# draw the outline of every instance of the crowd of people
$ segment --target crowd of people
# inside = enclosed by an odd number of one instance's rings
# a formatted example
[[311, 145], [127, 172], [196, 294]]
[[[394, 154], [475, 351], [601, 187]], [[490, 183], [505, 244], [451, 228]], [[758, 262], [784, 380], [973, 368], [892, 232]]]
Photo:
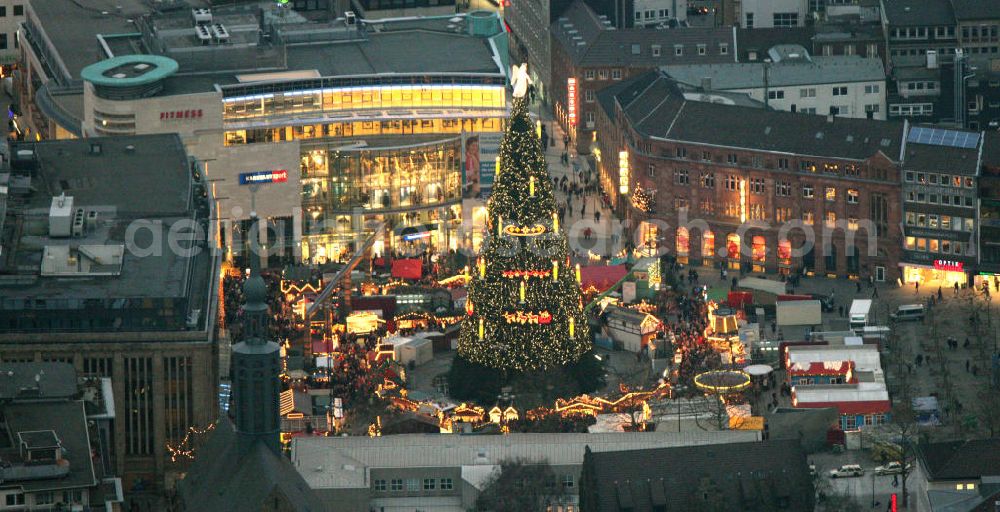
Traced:
[[681, 354], [680, 362], [676, 369], [677, 373], [677, 382], [688, 390], [694, 392], [693, 379], [698, 374], [711, 369], [718, 368], [721, 364], [721, 357], [704, 336], [708, 320], [708, 306], [704, 299], [699, 286], [695, 286], [687, 293], [680, 291], [667, 296], [660, 306], [660, 315], [667, 338], [672, 340], [673, 348], [676, 354]]

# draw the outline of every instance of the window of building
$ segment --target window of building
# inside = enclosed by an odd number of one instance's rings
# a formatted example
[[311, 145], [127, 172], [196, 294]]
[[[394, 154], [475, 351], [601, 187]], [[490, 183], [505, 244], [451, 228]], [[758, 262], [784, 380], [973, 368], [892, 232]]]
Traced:
[[601, 80], [607, 80], [608, 78], [608, 70], [606, 69], [599, 69], [598, 72], [598, 79]]
[[816, 166], [815, 162], [806, 160], [802, 160], [800, 163], [800, 170], [808, 172], [816, 172]]
[[[689, 185], [689, 170], [675, 170], [674, 173], [675, 183], [679, 185]], [[653, 171], [653, 166], [650, 164], [650, 171]]]
[[712, 157], [711, 153], [707, 151], [703, 151], [702, 154], [702, 160], [705, 161], [711, 161]]
[[595, 93], [594, 91], [590, 89], [586, 89], [584, 94], [585, 102], [590, 103], [594, 102], [595, 100]]
[[588, 69], [584, 71], [584, 79], [587, 80], [594, 80], [595, 76], [595, 71], [592, 69]]
[[585, 119], [588, 128], [592, 127], [592, 126], [595, 121], [595, 113], [592, 111], [586, 112]]
[[876, 42], [867, 44], [866, 56], [869, 58], [879, 58], [878, 51], [878, 46]]
[[706, 55], [707, 51], [707, 48], [705, 44], [698, 44], [697, 47], [698, 55], [702, 56]]
[[440, 489], [443, 490], [452, 490], [453, 488], [453, 480], [450, 478], [444, 478], [440, 479]]
[[436, 480], [432, 478], [428, 479], [427, 478], [423, 479], [423, 490], [427, 491], [431, 490], [435, 490], [436, 486]]
[[651, 52], [653, 57], [659, 57], [661, 54], [661, 46], [659, 45], [652, 45], [651, 48]]
[[661, 18], [669, 18], [669, 9], [659, 9], [658, 14], [660, 19]]
[[846, 44], [844, 47], [844, 55], [848, 56], [852, 56], [855, 55], [855, 46], [852, 44]]
[[762, 156], [758, 155], [752, 155], [751, 158], [751, 166], [757, 168], [762, 168], [764, 165], [764, 160]]
[[733, 153], [729, 153], [728, 155], [727, 153], [727, 162], [730, 164], [734, 164], [734, 165], [738, 163], [738, 159], [737, 155]]
[[7, 14], [6, 10], [6, 6], [0, 6], [0, 17], [6, 17]]
[[769, 92], [768, 90], [768, 95], [769, 99], [784, 99], [784, 91], [782, 90], [770, 90]]
[[701, 178], [701, 186], [705, 188], [715, 188], [715, 173], [709, 172], [705, 172], [707, 173], [702, 173]]
[[810, 199], [814, 197], [814, 188], [812, 184], [807, 184], [802, 186], [802, 194], [803, 198], [807, 198]]
[[387, 491], [387, 484], [386, 480], [382, 479], [376, 479], [373, 483], [373, 487], [374, 491]]
[[622, 78], [622, 70], [618, 68], [616, 68], [611, 70], [611, 76], [613, 80], [621, 80]]
[[677, 156], [677, 158], [687, 158], [688, 154], [688, 152], [687, 148], [681, 147], [679, 146], [674, 150]]
[[787, 170], [789, 167], [789, 162], [787, 158], [778, 158], [777, 162], [778, 168], [779, 169]]
[[915, 250], [915, 238], [911, 236], [907, 236], [906, 238], [905, 236], [904, 248], [908, 250]]
[[775, 220], [778, 222], [787, 222], [791, 217], [791, 207], [775, 207]]
[[835, 96], [846, 96], [848, 93], [848, 87], [846, 86], [838, 86], [832, 88], [832, 95]]
[[683, 54], [683, 45], [675, 45], [674, 48], [675, 56], [682, 56]]
[[929, 214], [927, 218], [929, 228], [937, 229], [939, 224], [939, 216], [934, 214]]
[[874, 84], [870, 85], [866, 85], [864, 90], [866, 95], [867, 94], [876, 94], [880, 92], [880, 86], [877, 84]]
[[814, 223], [814, 213], [809, 211], [805, 211], [807, 212], [803, 212], [802, 218], [805, 225], [813, 225]]
[[750, 12], [745, 14], [745, 28], [754, 28], [754, 13]]
[[734, 175], [727, 175], [724, 182], [724, 188], [727, 190], [734, 191], [738, 190], [739, 186], [739, 179]]
[[827, 202], [832, 202], [836, 201], [836, 187], [825, 187], [824, 195]]
[[775, 181], [776, 196], [785, 197], [790, 197], [792, 192], [792, 186], [790, 182], [780, 181]]
[[836, 225], [836, 213], [832, 211], [827, 211], [825, 215], [825, 223], [827, 228], [834, 228]]
[[416, 492], [420, 490], [420, 483], [419, 479], [414, 478], [406, 479], [406, 488], [408, 492]]
[[855, 231], [859, 230], [859, 223], [858, 218], [854, 217], [848, 217], [848, 230]]
[[938, 204], [939, 202], [938, 198], [938, 194], [932, 193], [928, 195], [928, 202], [931, 204]]
[[728, 55], [729, 52], [729, 48], [727, 43], [720, 43], [719, 47], [720, 55]]
[[390, 490], [395, 492], [399, 492], [403, 490], [403, 479], [392, 479], [390, 482]]
[[822, 46], [822, 55], [825, 56], [832, 56], [833, 52], [833, 48], [832, 45], [827, 44]]
[[796, 27], [798, 24], [798, 13], [794, 12], [789, 13], [773, 13], [773, 27]]
[[24, 14], [24, 9], [23, 5], [15, 4], [13, 7], [13, 15], [16, 16], [23, 16]]
[[750, 192], [753, 194], [761, 195], [765, 193], [765, 180], [762, 178], [750, 178], [749, 183]]
[[800, 98], [814, 98], [816, 95], [816, 88], [803, 88], [799, 90]]
[[55, 498], [54, 494], [51, 492], [38, 492], [34, 494], [34, 501], [36, 505], [49, 505], [54, 504]]
[[855, 189], [847, 189], [847, 204], [858, 204], [859, 200], [859, 190]]
[[6, 50], [7, 48], [7, 34], [5, 33], [0, 33], [0, 50]]
[[906, 177], [904, 178], [906, 182], [913, 182], [914, 180], [914, 176], [915, 176], [913, 171], [906, 171], [904, 176]]

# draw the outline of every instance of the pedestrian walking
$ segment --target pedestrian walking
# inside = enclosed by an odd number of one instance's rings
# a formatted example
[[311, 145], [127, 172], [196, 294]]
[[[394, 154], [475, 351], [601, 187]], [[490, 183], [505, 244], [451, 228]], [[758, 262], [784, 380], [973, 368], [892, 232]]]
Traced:
[[970, 371], [970, 360], [967, 359], [965, 363], [965, 368], [968, 374]]
[[596, 211], [595, 210], [594, 215], [595, 222], [600, 222], [600, 216], [601, 218], [600, 211]]
[[839, 305], [841, 306], [838, 306], [838, 315], [839, 317], [843, 317], [844, 315], [844, 309], [843, 305]]
[[919, 292], [919, 281], [915, 279], [914, 284], [915, 294], [918, 294]]
[[861, 286], [860, 282], [856, 282], [856, 292], [859, 293], [861, 292]]

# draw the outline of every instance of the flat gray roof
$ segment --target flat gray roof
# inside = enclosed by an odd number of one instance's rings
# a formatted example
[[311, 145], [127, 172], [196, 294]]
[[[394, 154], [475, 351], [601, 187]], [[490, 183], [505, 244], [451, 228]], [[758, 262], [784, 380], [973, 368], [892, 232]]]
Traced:
[[505, 435], [476, 435], [408, 434], [378, 437], [306, 437], [293, 439], [292, 461], [312, 489], [339, 488], [365, 486], [364, 476], [366, 468], [456, 467], [471, 466], [491, 467], [509, 459], [547, 460], [552, 465], [581, 465], [587, 445], [594, 451], [611, 451], [726, 443], [759, 440], [757, 431], [693, 431], [686, 432], [602, 433], [556, 433], [546, 434], [524, 433]]
[[41, 399], [70, 398], [77, 394], [77, 376], [74, 368], [70, 363], [49, 362], [31, 363], [6, 363], [0, 364], [0, 399], [9, 400], [20, 398], [27, 399]]
[[[22, 228], [18, 238], [8, 245], [13, 265], [4, 269], [8, 275], [0, 275], [0, 294], [3, 298], [48, 299], [188, 298], [190, 308], [203, 308], [213, 267], [210, 254], [205, 251], [194, 257], [176, 253], [167, 246], [168, 234], [173, 224], [194, 218], [193, 181], [185, 150], [177, 134], [137, 136], [50, 141], [14, 146], [14, 150], [33, 148], [37, 157], [39, 170], [31, 182], [35, 191], [15, 213], [21, 216]], [[119, 245], [126, 244], [119, 276], [40, 276], [39, 272], [44, 246]], [[53, 197], [63, 194], [73, 198], [73, 207], [96, 212], [96, 218], [83, 237], [51, 238], [48, 233], [48, 214]], [[127, 239], [133, 240], [137, 248], [155, 247], [159, 249], [147, 255], [128, 246]], [[100, 154], [91, 154], [91, 145], [100, 145]], [[154, 245], [154, 237], [160, 237], [162, 247]]]
[[60, 442], [63, 449], [63, 456], [69, 463], [69, 472], [66, 476], [56, 479], [39, 479], [4, 483], [17, 485], [29, 492], [33, 492], [90, 487], [98, 484], [93, 462], [84, 406], [82, 401], [66, 401], [64, 402], [42, 402], [4, 405], [1, 410], [6, 418], [10, 432], [16, 442], [17, 433], [50, 430], [54, 431]]
[[51, 41], [62, 62], [72, 79], [78, 79], [83, 68], [104, 59], [105, 55], [101, 51], [96, 34], [118, 34], [139, 32], [133, 20], [151, 10], [142, 0], [77, 0], [70, 2], [63, 0], [33, 0], [27, 8], [35, 13], [47, 38]]
[[[876, 81], [885, 80], [885, 75], [880, 59], [872, 59], [854, 56], [817, 56], [808, 61], [804, 60], [784, 61], [769, 64], [768, 81], [770, 87]], [[679, 82], [694, 86], [700, 86], [703, 78], [710, 78], [712, 89], [724, 90], [758, 88], [764, 87], [764, 62], [737, 63], [667, 66], [663, 68], [667, 75]]]

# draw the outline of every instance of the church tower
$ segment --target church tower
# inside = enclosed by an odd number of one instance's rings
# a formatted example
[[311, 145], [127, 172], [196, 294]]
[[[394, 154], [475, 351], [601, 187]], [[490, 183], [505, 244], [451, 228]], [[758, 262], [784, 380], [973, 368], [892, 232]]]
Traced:
[[235, 416], [234, 429], [248, 446], [258, 439], [276, 453], [280, 453], [280, 419], [279, 404], [281, 387], [279, 377], [281, 371], [280, 346], [269, 338], [269, 312], [267, 302], [267, 289], [260, 271], [258, 221], [255, 213], [251, 213], [250, 260], [251, 272], [243, 287], [244, 299], [244, 339], [234, 347], [231, 361]]

